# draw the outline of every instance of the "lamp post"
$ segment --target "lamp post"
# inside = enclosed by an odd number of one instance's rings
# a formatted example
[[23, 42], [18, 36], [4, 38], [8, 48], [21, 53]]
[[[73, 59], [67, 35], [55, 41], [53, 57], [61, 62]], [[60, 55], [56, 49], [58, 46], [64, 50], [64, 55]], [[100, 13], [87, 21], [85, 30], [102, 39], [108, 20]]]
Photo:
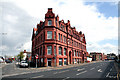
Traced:
[[[3, 36], [8, 34], [6, 33], [0, 33], [2, 35], [1, 40], [2, 40], [1, 43], [3, 46]], [[3, 49], [1, 49], [1, 52], [3, 56]], [[6, 60], [6, 54], [5, 56], [5, 60], [4, 61]]]

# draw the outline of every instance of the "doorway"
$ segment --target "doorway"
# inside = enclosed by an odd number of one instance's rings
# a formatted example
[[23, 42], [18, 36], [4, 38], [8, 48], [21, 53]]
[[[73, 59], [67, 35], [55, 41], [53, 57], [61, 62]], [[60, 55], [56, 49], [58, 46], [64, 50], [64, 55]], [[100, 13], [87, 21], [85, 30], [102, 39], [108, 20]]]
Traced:
[[71, 50], [69, 53], [69, 62], [71, 65]]
[[47, 61], [47, 65], [50, 66], [51, 66], [51, 58], [48, 58]]

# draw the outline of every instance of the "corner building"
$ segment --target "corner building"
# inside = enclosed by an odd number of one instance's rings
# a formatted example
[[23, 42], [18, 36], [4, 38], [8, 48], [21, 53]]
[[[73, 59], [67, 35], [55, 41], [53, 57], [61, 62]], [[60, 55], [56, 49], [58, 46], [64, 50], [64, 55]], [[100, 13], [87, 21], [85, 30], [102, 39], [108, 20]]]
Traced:
[[38, 23], [36, 28], [33, 29], [32, 40], [32, 62], [36, 63], [36, 61], [35, 57], [37, 53], [38, 55], [38, 61], [37, 61], [39, 66], [63, 66], [71, 64], [76, 64], [83, 63], [87, 61], [86, 54], [88, 54], [86, 50], [86, 44], [85, 35], [80, 31], [81, 32], [77, 32], [75, 27], [71, 27], [69, 19], [66, 24], [64, 21], [64, 20], [59, 21], [59, 16], [57, 15], [56, 17], [55, 15], [52, 11], [52, 8], [48, 8], [48, 10], [46, 14], [45, 15], [45, 21], [40, 21], [39, 25]]

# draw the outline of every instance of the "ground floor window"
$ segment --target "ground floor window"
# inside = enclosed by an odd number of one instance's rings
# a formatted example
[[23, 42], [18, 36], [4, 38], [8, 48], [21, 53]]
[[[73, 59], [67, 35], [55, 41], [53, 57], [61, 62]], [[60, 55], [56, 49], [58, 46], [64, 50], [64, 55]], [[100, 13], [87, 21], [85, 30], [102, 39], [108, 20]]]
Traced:
[[77, 59], [77, 63], [79, 63], [79, 59]]
[[59, 58], [59, 65], [62, 66], [62, 58]]
[[84, 58], [84, 62], [87, 62], [86, 58], [85, 60]]
[[81, 64], [81, 59], [79, 60], [80, 62]]
[[51, 58], [48, 58], [47, 61], [47, 65], [50, 66], [51, 66]]
[[76, 61], [76, 57], [75, 60], [75, 65], [77, 62]]
[[73, 59], [73, 65], [74, 63], [74, 57]]
[[67, 65], [67, 59], [65, 57], [64, 61], [64, 65]]

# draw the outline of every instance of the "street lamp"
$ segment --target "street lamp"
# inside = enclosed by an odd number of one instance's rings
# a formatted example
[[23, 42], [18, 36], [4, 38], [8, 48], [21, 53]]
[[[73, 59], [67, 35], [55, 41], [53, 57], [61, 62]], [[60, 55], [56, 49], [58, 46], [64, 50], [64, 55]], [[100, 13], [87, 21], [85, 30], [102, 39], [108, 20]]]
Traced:
[[[2, 39], [1, 43], [3, 47], [3, 36], [8, 34], [6, 33], [0, 33], [2, 35], [1, 39], [2, 37], [1, 41]], [[3, 49], [1, 49], [1, 52], [3, 56]], [[6, 55], [5, 54], [5, 56], [6, 56]], [[6, 61], [6, 58], [5, 59]]]

